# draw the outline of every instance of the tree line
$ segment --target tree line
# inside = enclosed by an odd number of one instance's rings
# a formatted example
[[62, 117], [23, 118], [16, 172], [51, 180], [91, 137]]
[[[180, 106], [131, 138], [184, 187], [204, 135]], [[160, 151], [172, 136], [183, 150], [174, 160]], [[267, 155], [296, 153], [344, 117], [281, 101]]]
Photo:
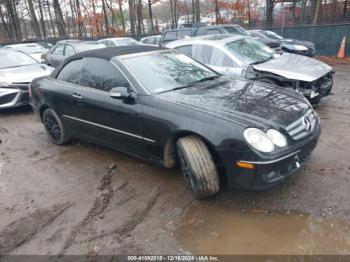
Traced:
[[[240, 23], [247, 27], [261, 27], [270, 28], [283, 25], [318, 24], [322, 23], [349, 22], [349, 0], [343, 0], [256, 0], [211, 0], [207, 1], [193, 0], [0, 0], [0, 40], [20, 41], [33, 37], [43, 39], [52, 37], [67, 38], [99, 37], [117, 35], [155, 34], [160, 32], [159, 22], [166, 23], [168, 27], [177, 28], [180, 16], [186, 16], [186, 22], [200, 22], [202, 17], [210, 13], [215, 15], [213, 23]], [[230, 19], [223, 15], [223, 11], [230, 11]], [[283, 13], [279, 12], [283, 6]], [[162, 16], [161, 21], [158, 16]]]

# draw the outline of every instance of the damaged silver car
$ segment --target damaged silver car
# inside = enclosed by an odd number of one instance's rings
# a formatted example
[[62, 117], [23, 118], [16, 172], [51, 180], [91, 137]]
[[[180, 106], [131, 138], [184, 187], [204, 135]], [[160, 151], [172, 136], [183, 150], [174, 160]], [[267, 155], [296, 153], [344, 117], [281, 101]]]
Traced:
[[324, 63], [315, 59], [290, 53], [285, 53], [279, 54], [275, 52], [267, 46], [251, 38], [242, 36], [216, 35], [185, 39], [169, 43], [167, 47], [175, 49], [195, 59], [222, 74], [232, 76], [237, 76], [294, 89], [300, 92], [313, 104], [319, 103], [321, 98], [330, 94], [332, 88], [333, 82], [332, 76], [333, 72], [331, 67]]

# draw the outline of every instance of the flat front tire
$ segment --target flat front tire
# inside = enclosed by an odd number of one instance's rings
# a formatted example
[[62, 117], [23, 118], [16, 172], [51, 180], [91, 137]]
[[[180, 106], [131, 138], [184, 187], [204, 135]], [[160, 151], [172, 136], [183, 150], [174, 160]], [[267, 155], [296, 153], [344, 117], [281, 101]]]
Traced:
[[220, 184], [219, 177], [215, 164], [211, 155], [207, 147], [203, 141], [199, 138], [195, 136], [185, 136], [187, 137], [180, 138], [177, 142], [177, 148], [178, 156], [182, 171], [184, 175], [186, 184], [195, 198], [204, 198], [212, 195], [218, 192], [220, 188]]
[[69, 138], [66, 132], [62, 122], [54, 110], [49, 108], [44, 111], [42, 119], [43, 119], [43, 123], [45, 127], [46, 131], [50, 138], [53, 143], [57, 145], [62, 145], [66, 144], [69, 140]]

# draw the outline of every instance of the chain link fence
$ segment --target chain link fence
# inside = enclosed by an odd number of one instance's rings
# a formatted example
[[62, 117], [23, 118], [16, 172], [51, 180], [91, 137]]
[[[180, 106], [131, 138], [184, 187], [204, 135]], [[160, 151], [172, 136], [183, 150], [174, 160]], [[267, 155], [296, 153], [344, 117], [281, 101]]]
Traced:
[[[272, 1], [266, 0], [266, 6], [258, 8], [249, 15], [250, 17], [246, 23], [246, 28], [257, 29], [265, 29], [273, 31], [281, 35], [286, 38], [291, 38], [310, 41], [315, 43], [316, 47], [316, 55], [325, 55], [332, 56], [336, 55], [341, 43], [343, 37], [347, 37], [347, 54], [350, 55], [350, 0], [305, 0], [283, 1]], [[269, 2], [276, 2], [272, 5], [269, 5]]]

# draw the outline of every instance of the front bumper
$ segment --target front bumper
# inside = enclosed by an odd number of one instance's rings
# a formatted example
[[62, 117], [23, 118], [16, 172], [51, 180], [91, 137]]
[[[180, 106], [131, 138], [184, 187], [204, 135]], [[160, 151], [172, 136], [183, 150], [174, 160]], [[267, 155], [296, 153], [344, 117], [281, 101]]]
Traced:
[[310, 104], [317, 104], [323, 96], [324, 97], [330, 95], [333, 85], [333, 72], [332, 72], [324, 76], [317, 80], [313, 83], [313, 87], [309, 88], [301, 88], [299, 89], [302, 94], [312, 103]]
[[1, 87], [0, 90], [0, 109], [4, 109], [17, 107], [25, 105], [28, 105], [30, 100], [28, 86], [24, 85], [22, 86], [15, 86]]
[[[248, 163], [254, 165], [254, 169], [243, 168], [236, 165], [235, 161], [229, 159], [227, 152], [221, 155], [223, 158], [227, 176], [227, 181], [230, 188], [240, 188], [252, 190], [265, 190], [285, 180], [290, 176], [294, 174], [302, 168], [306, 164], [310, 157], [312, 152], [316, 146], [320, 133], [320, 127], [318, 127], [313, 134], [313, 135], [301, 142], [289, 152], [277, 157], [274, 159], [270, 159], [255, 161], [248, 161], [240, 160], [240, 162]], [[239, 157], [239, 154], [235, 157]]]

